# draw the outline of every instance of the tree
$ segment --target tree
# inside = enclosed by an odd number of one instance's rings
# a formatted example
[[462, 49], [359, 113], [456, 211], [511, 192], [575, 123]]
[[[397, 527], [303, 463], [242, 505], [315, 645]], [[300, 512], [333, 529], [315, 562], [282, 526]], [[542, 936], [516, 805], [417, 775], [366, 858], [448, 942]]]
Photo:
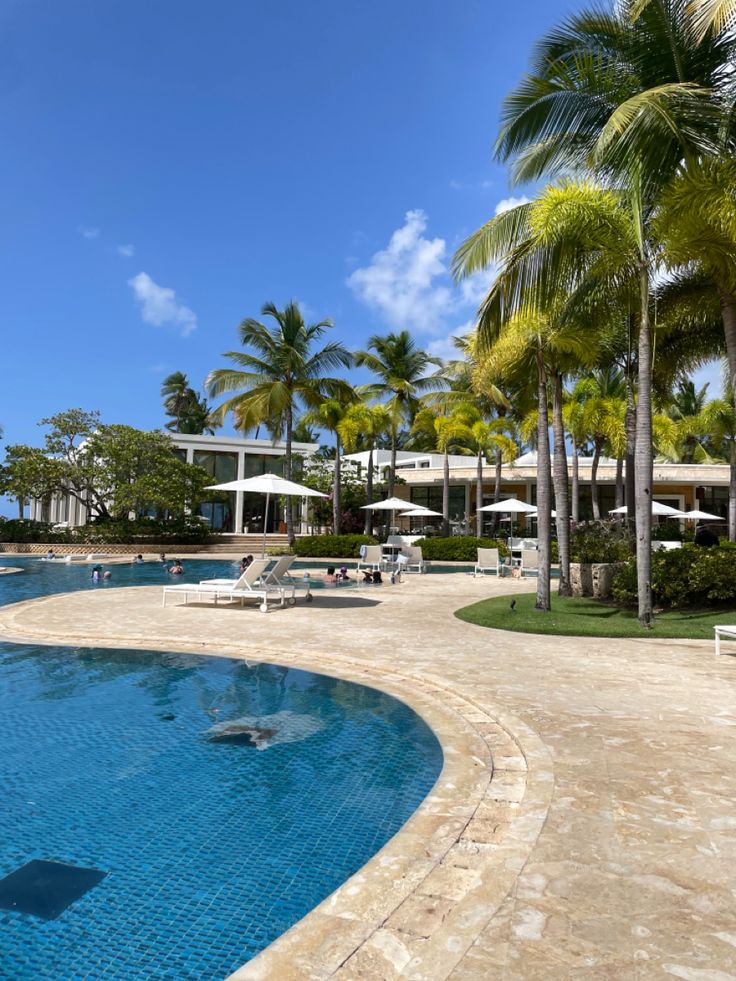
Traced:
[[725, 391], [724, 398], [712, 400], [704, 407], [702, 413], [703, 421], [716, 446], [725, 452], [729, 464], [728, 541], [736, 541], [736, 409], [734, 409], [734, 399], [731, 392]]
[[589, 172], [623, 189], [633, 220], [632, 230], [636, 247], [636, 279], [639, 287], [638, 382], [635, 459], [638, 598], [640, 623], [652, 626], [652, 603], [650, 582], [652, 481], [653, 477], [651, 402], [652, 344], [650, 312], [652, 268], [656, 260], [650, 220], [663, 187], [685, 163], [716, 153], [720, 143], [721, 104], [726, 101], [734, 40], [727, 28], [694, 38], [686, 0], [640, 4], [641, 0], [621, 0], [610, 13], [598, 10], [581, 12], [551, 31], [537, 47], [532, 70], [506, 100], [496, 154], [503, 159], [514, 159], [514, 177], [521, 181], [566, 171]]
[[340, 535], [341, 505], [341, 470], [342, 454], [340, 425], [343, 420], [351, 402], [357, 399], [356, 393], [352, 390], [342, 399], [328, 398], [321, 402], [317, 408], [311, 410], [302, 417], [302, 421], [319, 426], [333, 434], [335, 441], [334, 477], [331, 489], [333, 508], [332, 522], [334, 535]]
[[431, 436], [437, 451], [443, 455], [442, 535], [448, 537], [450, 533], [449, 496], [450, 484], [449, 451], [468, 452], [465, 445], [472, 437], [470, 425], [472, 417], [464, 406], [460, 405], [447, 415], [442, 415], [429, 408], [423, 408], [416, 414], [413, 425], [413, 431], [426, 433]]
[[419, 398], [423, 393], [443, 387], [445, 381], [437, 374], [426, 374], [431, 367], [442, 367], [442, 361], [417, 348], [408, 331], [404, 331], [383, 336], [374, 335], [369, 338], [366, 350], [358, 351], [355, 356], [355, 365], [367, 368], [377, 377], [378, 381], [361, 387], [361, 392], [365, 397], [378, 401], [385, 401], [390, 413], [390, 439], [391, 457], [389, 474], [388, 497], [394, 496], [396, 468], [397, 434], [402, 422], [411, 425], [419, 406]]
[[16, 501], [18, 506], [19, 519], [23, 520], [26, 503], [34, 499], [42, 500], [47, 499], [58, 485], [59, 477], [55, 463], [41, 449], [20, 444], [6, 446], [4, 460], [0, 470], [0, 491]]
[[166, 424], [166, 428], [179, 433], [200, 435], [206, 433], [213, 434], [214, 430], [210, 418], [210, 409], [206, 400], [190, 386], [185, 373], [177, 371], [164, 378], [161, 389], [166, 414], [173, 418]]
[[[333, 369], [351, 367], [353, 357], [340, 342], [330, 342], [315, 350], [315, 346], [327, 329], [333, 326], [329, 319], [307, 326], [297, 304], [292, 301], [281, 311], [272, 302], [264, 305], [262, 315], [274, 322], [268, 325], [251, 318], [244, 319], [238, 329], [241, 343], [252, 350], [226, 352], [225, 356], [238, 367], [214, 369], [205, 381], [208, 393], [214, 397], [230, 392], [238, 393], [221, 404], [212, 414], [220, 422], [230, 411], [236, 415], [242, 428], [265, 423], [274, 436], [285, 436], [284, 477], [292, 478], [292, 449], [295, 418], [300, 406], [315, 408], [326, 398], [342, 398], [349, 389], [347, 383], [328, 374]], [[294, 540], [292, 498], [288, 496], [286, 508], [287, 533], [290, 545]]]
[[[362, 449], [368, 449], [369, 457], [366, 478], [366, 504], [373, 504], [374, 470], [373, 459], [378, 439], [391, 431], [391, 414], [384, 404], [370, 405], [363, 401], [349, 405], [338, 425], [339, 435], [347, 452], [352, 453]], [[364, 532], [367, 536], [372, 534], [373, 520], [373, 510], [365, 509]]]
[[583, 434], [583, 438], [591, 444], [593, 452], [591, 467], [591, 506], [594, 520], [600, 520], [601, 514], [597, 477], [601, 455], [607, 446], [617, 460], [617, 507], [622, 501], [621, 465], [626, 448], [625, 416], [626, 412], [626, 384], [622, 373], [619, 369], [610, 367], [606, 369], [596, 369], [588, 376], [577, 382], [571, 394], [571, 404], [580, 405], [579, 428], [578, 435]]

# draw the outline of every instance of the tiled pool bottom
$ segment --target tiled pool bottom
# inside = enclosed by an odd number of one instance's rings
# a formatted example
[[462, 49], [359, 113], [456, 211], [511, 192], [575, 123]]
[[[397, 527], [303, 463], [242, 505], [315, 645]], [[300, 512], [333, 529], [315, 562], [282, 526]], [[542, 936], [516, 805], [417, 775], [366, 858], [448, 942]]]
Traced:
[[[15, 979], [222, 979], [267, 945], [367, 861], [407, 820], [434, 783], [442, 764], [441, 748], [431, 731], [407, 705], [373, 689], [293, 669], [226, 659], [146, 652], [0, 645], [0, 878], [34, 859], [63, 862], [109, 873], [54, 920], [0, 910], [0, 977]], [[239, 732], [235, 742], [209, 740], [231, 719], [260, 733], [258, 748]]]

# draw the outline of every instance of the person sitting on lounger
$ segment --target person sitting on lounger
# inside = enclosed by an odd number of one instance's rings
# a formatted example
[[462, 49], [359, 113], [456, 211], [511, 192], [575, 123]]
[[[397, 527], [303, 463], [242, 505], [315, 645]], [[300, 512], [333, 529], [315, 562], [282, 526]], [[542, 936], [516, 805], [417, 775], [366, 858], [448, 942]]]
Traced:
[[174, 575], [178, 575], [183, 574], [184, 570], [183, 566], [180, 560], [174, 558], [172, 566], [168, 570], [170, 574]]

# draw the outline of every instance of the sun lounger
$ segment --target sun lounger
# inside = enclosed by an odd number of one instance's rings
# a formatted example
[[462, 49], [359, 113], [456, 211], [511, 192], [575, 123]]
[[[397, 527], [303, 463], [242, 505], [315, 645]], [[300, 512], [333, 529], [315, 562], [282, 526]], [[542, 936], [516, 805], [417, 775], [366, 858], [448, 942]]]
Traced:
[[527, 572], [535, 575], [539, 575], [539, 555], [537, 549], [531, 549], [523, 548], [521, 554], [521, 559], [519, 563], [519, 568], [521, 569], [522, 575]]
[[170, 593], [183, 595], [185, 604], [188, 602], [189, 596], [193, 596], [198, 600], [213, 599], [216, 605], [219, 598], [232, 601], [240, 599], [242, 606], [246, 600], [259, 600], [259, 609], [265, 613], [268, 609], [268, 602], [275, 600], [280, 602], [282, 606], [286, 606], [286, 593], [285, 588], [263, 584], [259, 581], [272, 561], [271, 559], [254, 560], [240, 578], [234, 582], [225, 580], [204, 582], [196, 584], [177, 584], [164, 586], [162, 605], [166, 606], [166, 598]]
[[483, 575], [487, 572], [492, 572], [499, 576], [501, 575], [504, 564], [500, 558], [499, 548], [477, 548], [477, 560], [473, 574], [474, 576]]
[[715, 655], [719, 657], [721, 653], [720, 646], [721, 640], [722, 638], [736, 641], [736, 625], [715, 626]]
[[383, 560], [383, 553], [381, 545], [366, 545], [364, 550], [358, 561], [357, 567], [357, 571], [360, 572], [365, 568], [375, 571], [381, 571]]
[[405, 570], [408, 572], [414, 569], [420, 574], [424, 572], [425, 568], [422, 551], [421, 547], [415, 546], [404, 546], [399, 557], [406, 559]]

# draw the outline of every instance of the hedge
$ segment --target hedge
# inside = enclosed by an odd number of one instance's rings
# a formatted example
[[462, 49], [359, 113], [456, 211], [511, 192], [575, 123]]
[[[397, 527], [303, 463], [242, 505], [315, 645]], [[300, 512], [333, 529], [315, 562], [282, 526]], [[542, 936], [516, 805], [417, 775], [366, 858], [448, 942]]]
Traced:
[[[679, 549], [663, 552], [656, 552], [652, 555], [651, 578], [653, 599], [659, 605], [667, 607], [705, 607], [736, 603], [736, 551], [731, 547], [716, 547], [708, 548], [688, 544]], [[632, 560], [614, 577], [612, 595], [616, 601], [626, 605], [635, 605], [637, 600], [636, 562]]]
[[54, 530], [53, 525], [42, 522], [12, 519], [0, 522], [0, 542], [10, 543], [89, 544], [137, 544], [144, 545], [148, 542], [179, 544], [205, 542], [214, 536], [211, 529], [201, 521], [159, 521], [152, 519], [142, 519], [134, 521], [123, 519], [92, 523], [76, 527]]
[[466, 536], [456, 536], [452, 537], [438, 537], [426, 538], [418, 540], [414, 544], [422, 549], [423, 560], [476, 562], [478, 548], [498, 548], [501, 556], [508, 556], [508, 549], [505, 543], [493, 539], [477, 538]]
[[344, 535], [316, 535], [297, 538], [293, 547], [293, 553], [300, 557], [349, 558], [358, 558], [361, 545], [377, 545], [377, 540], [373, 537], [360, 534], [346, 534]]

